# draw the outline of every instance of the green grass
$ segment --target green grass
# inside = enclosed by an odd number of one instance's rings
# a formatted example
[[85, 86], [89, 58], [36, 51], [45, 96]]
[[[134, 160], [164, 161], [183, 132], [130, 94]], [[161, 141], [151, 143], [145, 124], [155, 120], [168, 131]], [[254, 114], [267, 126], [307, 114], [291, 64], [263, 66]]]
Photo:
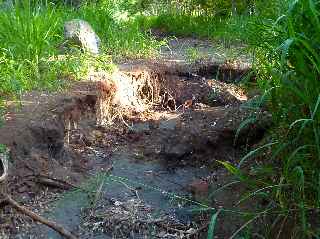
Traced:
[[159, 15], [147, 16], [142, 15], [135, 18], [143, 30], [157, 29], [168, 34], [185, 37], [194, 37], [208, 39], [215, 41], [223, 41], [227, 47], [232, 43], [241, 43], [243, 44], [248, 42], [248, 24], [249, 24], [256, 19], [260, 18], [260, 16], [239, 15], [231, 17], [211, 16], [211, 17], [200, 15], [187, 15], [170, 11], [166, 12], [161, 12]]
[[[89, 64], [93, 64], [99, 68], [109, 68], [102, 65], [109, 66], [114, 59], [131, 58], [151, 57], [157, 54], [157, 49], [165, 42], [159, 42], [140, 30], [139, 26], [129, 18], [119, 20], [116, 16], [117, 11], [113, 1], [102, 1], [96, 4], [91, 3], [75, 9], [65, 5], [55, 5], [51, 3], [37, 1], [33, 2], [26, 0], [16, 4], [11, 8], [1, 10], [0, 19], [0, 95], [6, 98], [19, 96], [21, 93], [35, 89], [58, 90], [64, 87], [67, 82], [68, 84], [70, 79], [79, 79], [85, 76]], [[63, 26], [64, 22], [76, 18], [84, 19], [89, 22], [93, 27], [102, 40], [102, 55], [97, 59], [85, 55], [80, 52], [73, 54], [68, 54], [61, 60], [55, 60], [57, 55], [62, 54], [60, 49], [63, 42]]]

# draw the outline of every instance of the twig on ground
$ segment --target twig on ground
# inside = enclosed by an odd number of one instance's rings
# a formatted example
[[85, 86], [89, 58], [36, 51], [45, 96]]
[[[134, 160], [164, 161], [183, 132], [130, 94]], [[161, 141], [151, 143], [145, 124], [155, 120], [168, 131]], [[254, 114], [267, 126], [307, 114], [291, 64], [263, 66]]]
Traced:
[[37, 175], [36, 178], [37, 183], [47, 186], [52, 187], [59, 188], [64, 190], [68, 190], [72, 188], [78, 188], [78, 187], [68, 182], [58, 179], [57, 179], [42, 175]]
[[158, 223], [154, 223], [157, 225], [164, 228], [165, 229], [169, 231], [172, 231], [180, 234], [181, 235], [188, 234], [186, 231], [177, 229], [169, 226], [163, 223], [159, 222], [156, 222]]
[[77, 237], [67, 230], [62, 226], [58, 224], [43, 217], [38, 215], [26, 208], [22, 206], [8, 195], [9, 194], [3, 194], [4, 197], [6, 202], [18, 211], [28, 216], [33, 219], [33, 220], [41, 223], [51, 228], [59, 233], [59, 234], [68, 239], [77, 239]]
[[139, 219], [135, 220], [140, 223], [149, 224], [155, 224], [159, 223], [164, 222], [168, 219], [166, 218], [160, 218], [156, 219], [152, 219], [148, 220]]

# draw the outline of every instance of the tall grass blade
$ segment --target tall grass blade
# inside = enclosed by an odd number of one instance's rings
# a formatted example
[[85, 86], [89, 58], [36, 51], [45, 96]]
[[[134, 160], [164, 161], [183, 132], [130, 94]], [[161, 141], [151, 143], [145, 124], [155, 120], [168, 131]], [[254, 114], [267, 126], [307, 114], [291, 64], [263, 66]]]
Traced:
[[266, 148], [270, 148], [269, 147], [277, 144], [280, 142], [271, 142], [273, 143], [269, 143], [259, 147], [251, 151], [243, 157], [240, 161], [238, 165], [238, 169], [240, 169], [240, 168], [245, 161], [258, 153], [262, 150]]
[[222, 210], [218, 210], [217, 212], [212, 215], [209, 226], [208, 232], [207, 239], [213, 239], [214, 237], [215, 226], [216, 224], [217, 218], [221, 211]]
[[315, 105], [315, 107], [312, 113], [312, 119], [314, 119], [318, 110], [320, 103], [320, 95], [319, 93], [317, 101]]
[[237, 141], [241, 131], [242, 130], [247, 126], [256, 122], [256, 120], [257, 120], [255, 116], [251, 117], [250, 117], [241, 122], [241, 123], [238, 128], [235, 135], [234, 142], [233, 144], [236, 145]]

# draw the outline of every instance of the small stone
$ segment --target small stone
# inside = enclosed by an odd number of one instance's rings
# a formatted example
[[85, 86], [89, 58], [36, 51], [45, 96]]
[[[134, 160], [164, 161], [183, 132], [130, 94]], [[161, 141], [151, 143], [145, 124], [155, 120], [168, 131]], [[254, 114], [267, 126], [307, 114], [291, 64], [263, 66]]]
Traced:
[[189, 186], [189, 190], [195, 198], [196, 199], [200, 199], [198, 200], [204, 199], [208, 196], [209, 188], [209, 183], [207, 181], [200, 179], [193, 181]]
[[197, 231], [193, 228], [191, 228], [186, 231], [187, 233], [192, 234], [196, 232]]
[[114, 204], [115, 206], [119, 206], [123, 205], [123, 203], [119, 201], [115, 201]]
[[103, 134], [101, 131], [97, 130], [93, 130], [92, 133], [96, 138], [100, 138], [104, 135]]

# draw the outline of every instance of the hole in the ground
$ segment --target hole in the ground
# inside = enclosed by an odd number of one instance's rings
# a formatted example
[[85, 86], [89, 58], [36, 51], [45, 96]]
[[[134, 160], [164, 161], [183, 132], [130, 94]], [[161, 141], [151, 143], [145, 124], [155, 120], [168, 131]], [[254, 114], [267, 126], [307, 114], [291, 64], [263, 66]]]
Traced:
[[[240, 124], [250, 114], [240, 109], [240, 104], [248, 99], [243, 90], [235, 84], [222, 82], [204, 76], [210, 76], [215, 68], [211, 65], [200, 67], [192, 73], [178, 69], [158, 66], [140, 67], [116, 73], [110, 79], [115, 86], [114, 96], [112, 100], [112, 107], [130, 109], [121, 115], [121, 120], [125, 119], [126, 124], [129, 128], [127, 137], [132, 144], [143, 142], [146, 151], [163, 159], [170, 169], [174, 165], [180, 165], [211, 163], [216, 160], [227, 160], [234, 159], [236, 154], [240, 154], [239, 148], [234, 146], [234, 137]], [[258, 141], [265, 130], [264, 126], [247, 129], [241, 132], [237, 145], [252, 144]], [[218, 70], [227, 74], [234, 80], [229, 68], [221, 65]], [[103, 108], [109, 107], [110, 103], [100, 102]], [[240, 70], [235, 72], [236, 76], [240, 77]], [[147, 116], [143, 113], [148, 111], [152, 112]], [[133, 115], [130, 111], [138, 112]], [[107, 97], [103, 98], [111, 100]]]
[[[202, 68], [198, 69], [202, 76], [179, 69], [178, 70], [158, 69], [139, 70], [126, 72], [124, 78], [128, 76], [129, 80], [114, 83], [118, 86], [118, 91], [126, 93], [126, 97], [123, 93], [121, 93], [122, 99], [118, 99], [118, 103], [132, 106], [137, 105], [137, 101], [141, 101], [139, 105], [147, 103], [160, 104], [164, 110], [165, 109], [171, 110], [182, 109], [198, 103], [206, 104], [212, 106], [232, 105], [245, 101], [247, 98], [243, 90], [233, 84], [229, 84], [213, 79], [209, 67], [208, 69]], [[128, 102], [124, 102], [123, 98], [128, 98]], [[211, 75], [211, 78], [203, 77]]]
[[208, 78], [213, 78], [226, 83], [231, 83], [238, 82], [251, 71], [251, 67], [250, 64], [236, 61], [227, 61], [222, 64], [215, 63], [205, 64], [201, 65], [198, 69], [196, 73], [197, 75]]
[[[80, 144], [84, 146], [93, 146], [101, 143], [106, 144], [111, 141], [103, 130], [113, 129], [108, 125], [122, 125], [117, 128], [118, 136], [124, 137], [123, 142], [130, 142], [143, 144], [144, 150], [143, 154], [163, 158], [169, 162], [177, 162], [177, 165], [202, 163], [209, 160], [229, 159], [237, 150], [232, 144], [234, 135], [240, 124], [249, 113], [240, 110], [239, 105], [245, 100], [239, 88], [233, 84], [228, 84], [204, 77], [182, 76], [177, 72], [184, 72], [173, 67], [151, 65], [151, 66], [116, 72], [112, 75], [99, 73], [91, 76], [89, 82], [77, 84], [76, 95], [60, 101], [54, 111], [57, 116], [49, 120], [32, 123], [24, 133], [24, 139], [12, 148], [19, 148], [19, 153], [26, 152], [26, 157], [34, 157], [32, 150], [44, 152], [46, 158], [69, 157], [64, 146], [71, 144]], [[241, 133], [240, 143], [256, 142], [264, 132], [262, 125], [250, 130], [249, 136]], [[97, 129], [94, 125], [103, 126]], [[249, 141], [244, 138], [251, 137]], [[97, 134], [97, 130], [103, 132]], [[66, 162], [61, 160], [62, 165]]]
[[[103, 131], [111, 125], [117, 125], [125, 142], [133, 144], [143, 144], [144, 149], [142, 154], [150, 155], [154, 158], [162, 158], [163, 162], [170, 167], [188, 165], [210, 164], [216, 160], [227, 160], [234, 159], [241, 147], [234, 147], [234, 137], [241, 123], [250, 114], [246, 111], [240, 109], [241, 103], [247, 100], [243, 91], [235, 84], [222, 82], [209, 78], [203, 77], [211, 74], [210, 65], [206, 68], [202, 65], [193, 71], [178, 69], [174, 67], [152, 65], [144, 67], [139, 66], [116, 72], [111, 75], [99, 73], [90, 77], [91, 81], [86, 86], [87, 92], [83, 93], [81, 97], [77, 97], [65, 102], [65, 106], [61, 108], [60, 113], [64, 126], [64, 140], [66, 145], [74, 143], [93, 146], [107, 140], [100, 136], [92, 135], [96, 129], [87, 124], [103, 126], [97, 130]], [[265, 130], [264, 124], [242, 130], [236, 145], [250, 145], [260, 140]], [[61, 154], [61, 143], [60, 138], [55, 142], [50, 142], [50, 149], [54, 146], [55, 155]], [[96, 122], [84, 120], [95, 114]], [[82, 134], [80, 128], [85, 129], [86, 133]], [[59, 131], [60, 127], [56, 127], [54, 131]], [[82, 121], [82, 126], [77, 124]]]

